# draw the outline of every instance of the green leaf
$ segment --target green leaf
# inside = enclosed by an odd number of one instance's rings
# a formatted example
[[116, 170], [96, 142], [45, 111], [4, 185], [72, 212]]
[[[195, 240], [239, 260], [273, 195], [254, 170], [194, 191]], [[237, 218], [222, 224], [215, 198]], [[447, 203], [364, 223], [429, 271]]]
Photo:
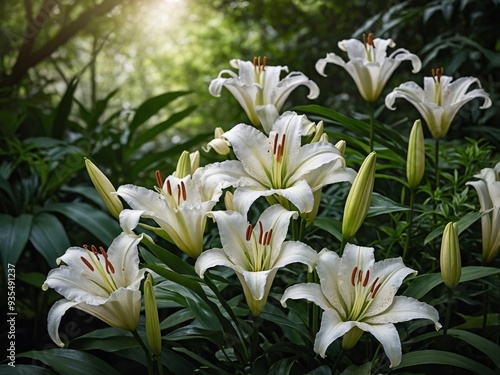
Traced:
[[[328, 366], [324, 365], [322, 366], [321, 366], [308, 373], [307, 375], [330, 375], [332, 374], [331, 370]], [[351, 374], [353, 375], [358, 374], [362, 375], [366, 375], [364, 374], [365, 373], [355, 372]], [[363, 367], [364, 365], [362, 366], [354, 366], [357, 367]], [[341, 374], [344, 375], [346, 375], [345, 372]], [[366, 373], [369, 374], [369, 373], [370, 372]], [[351, 367], [353, 366], [348, 366]]]
[[56, 111], [50, 126], [50, 130], [48, 132], [53, 138], [61, 139], [64, 133], [64, 132], [72, 106], [74, 93], [77, 87], [78, 83], [78, 77], [73, 77], [68, 84], [66, 91], [63, 96], [57, 107]]
[[97, 330], [90, 332], [71, 341], [69, 347], [73, 349], [84, 350], [103, 350], [107, 352], [113, 352], [138, 346], [138, 343], [134, 336], [130, 332], [115, 328], [111, 327]]
[[153, 140], [157, 136], [191, 114], [196, 108], [196, 106], [191, 106], [181, 111], [174, 113], [166, 120], [150, 128], [138, 136], [126, 147], [125, 153], [125, 157], [129, 157], [135, 151], [143, 145], [148, 142]]
[[[480, 212], [475, 212], [469, 213], [465, 215], [457, 222], [458, 226], [459, 234], [461, 233], [480, 218], [486, 214], [493, 210], [492, 209]], [[424, 241], [424, 246], [430, 242], [436, 238], [436, 237], [441, 236], [444, 230], [444, 226], [436, 229], [427, 236]]]
[[[420, 299], [432, 289], [443, 282], [441, 273], [432, 273], [418, 276], [411, 280], [411, 284], [403, 294], [412, 297], [416, 299]], [[496, 274], [500, 274], [500, 269], [491, 267], [473, 266], [466, 267], [463, 267], [461, 276], [460, 283], [471, 281]]]
[[[457, 314], [466, 322], [454, 327], [456, 329], [479, 329], [483, 327], [483, 316], [470, 316], [458, 313]], [[499, 314], [495, 313], [488, 313], [487, 316], [487, 326], [500, 326], [500, 318]]]
[[69, 203], [59, 203], [49, 204], [43, 207], [43, 210], [49, 212], [57, 212], [65, 216], [79, 225], [83, 228], [91, 233], [101, 241], [108, 246], [121, 231], [119, 226], [115, 219], [111, 218], [110, 216], [90, 205], [86, 203], [78, 202], [71, 202]]
[[273, 364], [269, 370], [269, 375], [286, 375], [290, 374], [290, 372], [293, 366], [297, 361], [297, 359], [295, 358], [286, 358], [279, 360]]
[[429, 364], [448, 365], [465, 369], [480, 375], [495, 375], [495, 372], [489, 368], [473, 360], [455, 353], [435, 350], [425, 350], [421, 351], [416, 351], [404, 354], [401, 363], [393, 369], [399, 369], [403, 368]]
[[21, 272], [23, 273], [16, 274], [16, 278], [21, 281], [33, 286], [38, 289], [40, 289], [47, 278], [47, 275], [39, 272]]
[[329, 217], [316, 217], [313, 223], [314, 225], [323, 230], [324, 230], [332, 235], [340, 242], [342, 241], [341, 227], [342, 223]]
[[353, 365], [348, 366], [341, 374], [342, 375], [370, 375], [371, 373], [372, 362], [368, 362], [364, 364], [359, 366]]
[[25, 358], [32, 358], [38, 360], [51, 367], [57, 372], [63, 375], [100, 375], [104, 374], [109, 375], [120, 375], [112, 366], [91, 354], [77, 350], [67, 349], [61, 349], [57, 348], [40, 351], [32, 351], [19, 354], [18, 357]]
[[7, 278], [8, 266], [10, 264], [15, 265], [19, 258], [29, 238], [33, 220], [33, 216], [28, 214], [23, 214], [17, 217], [1, 214], [0, 217], [0, 245], [1, 259], [6, 278]]
[[450, 329], [446, 332], [450, 335], [458, 338], [468, 343], [488, 356], [495, 364], [500, 369], [500, 346], [480, 336], [470, 332], [463, 330], [454, 329]]
[[177, 91], [175, 92], [170, 92], [159, 95], [148, 99], [140, 105], [136, 111], [134, 116], [131, 122], [128, 127], [130, 132], [126, 143], [129, 143], [138, 127], [141, 125], [163, 108], [171, 102], [176, 99], [189, 93], [188, 91]]
[[48, 368], [31, 365], [19, 364], [15, 364], [15, 367], [7, 365], [0, 365], [0, 375], [56, 375], [55, 372]]
[[66, 154], [63, 160], [58, 163], [55, 168], [50, 171], [47, 181], [44, 187], [44, 193], [49, 196], [58, 189], [64, 184], [78, 171], [84, 168], [84, 155], [81, 150], [77, 150], [77, 151]]
[[174, 271], [178, 273], [183, 274], [189, 275], [197, 277], [194, 267], [190, 265], [174, 254], [167, 250], [157, 245], [146, 237], [143, 237], [142, 243], [161, 261], [167, 266]]
[[368, 217], [378, 216], [379, 215], [388, 213], [404, 211], [408, 211], [410, 209], [406, 206], [398, 203], [378, 193], [374, 192], [372, 194], [372, 198], [369, 210], [367, 216]]
[[195, 353], [184, 348], [177, 347], [172, 349], [176, 351], [187, 355], [199, 363], [211, 369], [215, 370], [217, 374], [222, 375], [230, 375], [233, 373], [229, 373], [217, 366], [216, 366], [210, 361]]
[[54, 215], [42, 212], [34, 218], [30, 236], [30, 241], [38, 252], [44, 257], [48, 264], [52, 267], [56, 267], [56, 259], [62, 255], [70, 247], [70, 243], [64, 228], [59, 220]]

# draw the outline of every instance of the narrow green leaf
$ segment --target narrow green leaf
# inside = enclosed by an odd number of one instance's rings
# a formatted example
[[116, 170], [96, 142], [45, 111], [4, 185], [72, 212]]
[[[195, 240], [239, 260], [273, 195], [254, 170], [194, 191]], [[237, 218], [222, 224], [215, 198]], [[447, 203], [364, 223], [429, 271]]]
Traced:
[[188, 91], [178, 91], [174, 92], [168, 92], [148, 99], [140, 105], [136, 111], [134, 116], [131, 122], [128, 127], [130, 131], [127, 143], [129, 143], [138, 127], [144, 123], [161, 109], [167, 105], [174, 100], [189, 93]]
[[372, 366], [371, 362], [368, 362], [364, 364], [359, 366], [355, 365], [351, 365], [346, 368], [341, 374], [342, 375], [370, 375], [371, 373], [371, 366]]
[[424, 350], [422, 351], [416, 351], [404, 354], [401, 363], [394, 369], [398, 369], [428, 364], [447, 365], [466, 369], [476, 374], [483, 375], [495, 375], [495, 372], [491, 369], [473, 360], [455, 353], [435, 350]]
[[324, 230], [332, 235], [340, 242], [342, 241], [341, 227], [342, 223], [338, 221], [328, 217], [316, 217], [313, 223], [314, 225], [323, 230]]
[[231, 374], [219, 367], [214, 365], [212, 362], [187, 349], [178, 347], [172, 349], [176, 351], [187, 355], [199, 363], [209, 368], [214, 370], [220, 375], [231, 375]]
[[372, 193], [372, 198], [369, 210], [367, 216], [370, 217], [377, 216], [383, 214], [395, 212], [406, 211], [410, 209], [406, 206], [398, 203], [378, 193]]
[[463, 330], [454, 329], [450, 329], [446, 332], [450, 335], [458, 338], [468, 343], [488, 356], [495, 364], [500, 369], [500, 346], [480, 336], [470, 332]]
[[44, 187], [44, 193], [49, 196], [58, 189], [64, 184], [78, 171], [84, 168], [84, 153], [80, 150], [76, 150], [75, 152], [71, 152], [66, 154], [63, 160], [58, 163], [54, 169], [52, 169], [48, 175], [47, 181]]
[[178, 273], [183, 274], [189, 275], [197, 277], [194, 267], [190, 265], [174, 254], [167, 250], [157, 245], [151, 241], [147, 237], [143, 237], [142, 243], [161, 261], [167, 266], [174, 271]]
[[[483, 327], [484, 319], [483, 315], [479, 316], [473, 316], [457, 313], [461, 317], [466, 322], [454, 327], [456, 329], [463, 329], [461, 330], [470, 329], [479, 329]], [[500, 317], [498, 313], [488, 313], [486, 319], [487, 317], [487, 327], [496, 326], [500, 326]]]
[[[443, 282], [441, 273], [432, 273], [418, 276], [411, 280], [411, 284], [410, 285], [403, 294], [412, 297], [416, 299], [420, 299], [435, 287]], [[500, 269], [491, 267], [474, 266], [462, 267], [462, 272], [460, 280], [460, 283], [471, 281], [496, 274], [500, 274]]]
[[154, 140], [154, 138], [174, 125], [192, 113], [196, 108], [196, 106], [191, 106], [181, 111], [174, 113], [166, 120], [160, 123], [155, 125], [136, 137], [129, 145], [126, 145], [125, 154], [127, 158], [143, 145], [148, 142]]
[[33, 220], [33, 216], [28, 214], [23, 214], [17, 217], [13, 217], [9, 215], [0, 214], [0, 245], [1, 259], [6, 278], [7, 279], [8, 265], [11, 264], [15, 266], [29, 238]]
[[15, 363], [15, 367], [5, 364], [0, 366], [0, 375], [58, 375], [54, 371], [48, 368], [31, 365], [21, 364]]
[[61, 349], [57, 348], [40, 351], [32, 351], [19, 354], [18, 357], [25, 358], [32, 358], [38, 360], [51, 367], [57, 372], [63, 375], [100, 375], [104, 374], [111, 375], [120, 375], [111, 365], [89, 353], [79, 351], [70, 349]]
[[69, 203], [56, 203], [47, 205], [43, 207], [43, 210], [49, 212], [57, 212], [65, 216], [90, 232], [107, 246], [109, 246], [113, 240], [121, 231], [117, 221], [105, 213], [86, 203], [78, 202], [71, 202]]
[[285, 358], [280, 360], [279, 360], [273, 364], [269, 370], [269, 371], [268, 375], [286, 375], [290, 374], [290, 372], [293, 366], [297, 361], [297, 359], [295, 358]]
[[21, 281], [33, 286], [34, 287], [38, 289], [40, 289], [47, 278], [47, 275], [39, 272], [22, 272], [17, 274], [16, 273], [16, 278]]
[[34, 218], [29, 239], [37, 251], [44, 257], [48, 264], [52, 267], [56, 267], [56, 260], [59, 256], [63, 255], [66, 249], [70, 247], [70, 243], [64, 228], [61, 223], [54, 215], [42, 212]]
[[79, 337], [71, 341], [69, 345], [70, 349], [85, 350], [102, 350], [108, 352], [113, 352], [138, 346], [138, 342], [130, 332], [115, 328], [110, 327], [93, 331]]
[[[458, 224], [459, 234], [461, 233], [469, 227], [480, 218], [486, 214], [488, 214], [492, 209], [480, 212], [475, 212], [469, 213], [465, 215], [457, 222]], [[426, 245], [437, 237], [441, 236], [444, 230], [444, 226], [439, 228], [438, 228], [433, 231], [426, 237], [424, 241], [424, 245]]]
[[63, 96], [57, 107], [55, 114], [51, 122], [50, 129], [48, 133], [53, 137], [58, 139], [62, 138], [71, 109], [72, 106], [74, 93], [78, 85], [78, 79], [79, 78], [75, 77], [71, 79]]

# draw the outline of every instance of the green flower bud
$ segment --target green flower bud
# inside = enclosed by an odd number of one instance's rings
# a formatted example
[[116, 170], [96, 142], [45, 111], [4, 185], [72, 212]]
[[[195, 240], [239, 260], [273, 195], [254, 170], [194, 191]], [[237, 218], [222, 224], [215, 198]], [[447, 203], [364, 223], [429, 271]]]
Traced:
[[451, 289], [455, 288], [458, 284], [461, 276], [461, 262], [460, 249], [458, 237], [458, 224], [451, 222], [446, 225], [443, 233], [442, 240], [440, 258], [441, 275], [442, 275], [445, 285]]
[[324, 125], [323, 121], [320, 121], [315, 127], [315, 133], [313, 138], [310, 143], [321, 142], [322, 140]]
[[179, 158], [175, 172], [173, 174], [175, 177], [182, 178], [192, 174], [191, 160], [190, 153], [187, 151], [183, 151], [180, 157]]
[[413, 126], [410, 134], [407, 159], [407, 177], [410, 189], [413, 190], [420, 184], [425, 170], [425, 160], [424, 137], [421, 122], [420, 120], [416, 120]]
[[226, 209], [226, 210], [230, 211], [234, 211], [234, 206], [233, 202], [234, 196], [230, 191], [226, 191], [224, 197], [224, 201]]
[[342, 236], [345, 241], [350, 241], [355, 235], [365, 218], [368, 212], [370, 206], [374, 183], [376, 166], [376, 152], [371, 152], [365, 159], [361, 166], [355, 179], [354, 180], [346, 201], [342, 226]]
[[344, 140], [339, 140], [335, 145], [335, 146], [338, 150], [340, 153], [342, 157], [344, 157], [346, 148], [346, 141]]
[[157, 356], [161, 354], [162, 345], [161, 340], [161, 333], [159, 321], [158, 314], [157, 306], [152, 282], [152, 276], [150, 273], [144, 283], [144, 292], [145, 314], [146, 328], [147, 340], [150, 348], [153, 355]]
[[119, 218], [119, 213], [123, 210], [123, 206], [119, 198], [116, 194], [116, 190], [112, 184], [109, 180], [89, 159], [85, 158], [85, 163], [87, 171], [94, 186], [105, 205], [109, 211], [115, 218]]
[[343, 336], [342, 341], [342, 347], [344, 350], [348, 350], [353, 348], [355, 346], [359, 339], [362, 335], [364, 331], [355, 326], [352, 328]]

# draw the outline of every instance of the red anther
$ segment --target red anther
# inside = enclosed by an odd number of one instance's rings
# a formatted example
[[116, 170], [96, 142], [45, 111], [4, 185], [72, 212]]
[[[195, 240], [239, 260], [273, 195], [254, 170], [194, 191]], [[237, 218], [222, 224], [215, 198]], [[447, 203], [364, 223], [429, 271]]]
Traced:
[[377, 283], [379, 279], [379, 277], [377, 277], [373, 282], [371, 285], [371, 290], [370, 290], [372, 294], [373, 294], [373, 293], [375, 286]]
[[353, 270], [351, 276], [351, 283], [354, 287], [355, 285], [355, 277], [358, 269], [357, 265]]
[[265, 69], [267, 62], [267, 56], [264, 56], [263, 61], [262, 67], [262, 71], [265, 71]]
[[278, 163], [281, 162], [284, 152], [285, 142], [286, 138], [286, 134], [283, 134], [282, 137], [281, 143], [278, 147], [278, 152], [277, 159]]
[[160, 170], [156, 170], [155, 174], [156, 178], [156, 182], [158, 187], [161, 188], [163, 187], [163, 178], [162, 174]]
[[372, 46], [374, 48], [375, 48], [374, 41], [374, 35], [373, 33], [369, 33], [368, 36], [368, 44]]
[[263, 231], [263, 227], [261, 222], [259, 220], [258, 224], [259, 222], [259, 229], [260, 231], [258, 243], [261, 244], [262, 244]]
[[106, 271], [109, 273], [107, 274], [113, 273], [114, 275], [115, 271], [113, 264], [106, 258], [105, 260], [106, 266]]
[[88, 260], [82, 256], [81, 255], [81, 259], [86, 266], [93, 272], [94, 270], [94, 268]]
[[94, 245], [91, 245], [91, 249], [93, 253], [99, 261], [99, 257], [97, 249]]
[[265, 232], [263, 240], [263, 244], [265, 247], [268, 243], [268, 238], [269, 232]]
[[370, 271], [368, 269], [366, 272], [366, 275], [362, 285], [364, 288], [367, 285], [369, 278]]
[[172, 196], [172, 192], [171, 185], [169, 180], [166, 181], [167, 187], [167, 193], [171, 196]]
[[372, 299], [376, 297], [375, 296], [380, 288], [381, 287], [381, 283], [379, 283], [375, 289], [372, 294]]
[[246, 231], [246, 240], [249, 241], [250, 241], [252, 233], [253, 228], [251, 224], [249, 224]]
[[276, 155], [277, 147], [278, 139], [279, 135], [280, 134], [276, 133], [274, 139], [273, 151], [273, 155]]
[[181, 181], [182, 194], [182, 198], [185, 202], [187, 198], [187, 196], [186, 188], [184, 182], [184, 181]]
[[254, 57], [253, 60], [253, 64], [255, 69], [257, 66], [257, 57]]
[[363, 44], [366, 49], [367, 40], [366, 39], [366, 34], [364, 33], [362, 34]]
[[267, 241], [266, 245], [269, 245], [271, 241], [271, 238], [273, 231], [272, 227], [268, 233]]
[[83, 244], [83, 248], [86, 250], [88, 250], [88, 245], [87, 244]]
[[106, 260], [108, 257], [108, 256], [105, 250], [102, 246], [99, 246], [99, 249], [101, 253], [104, 257]]
[[180, 205], [181, 197], [181, 189], [180, 185], [177, 186], [178, 198], [177, 196], [178, 205]]

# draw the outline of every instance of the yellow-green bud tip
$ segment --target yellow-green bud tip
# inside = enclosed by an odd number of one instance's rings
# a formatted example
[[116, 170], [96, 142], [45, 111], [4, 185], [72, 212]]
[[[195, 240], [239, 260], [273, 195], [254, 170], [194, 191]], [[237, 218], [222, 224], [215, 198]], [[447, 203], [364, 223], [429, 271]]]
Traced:
[[451, 289], [455, 288], [458, 284], [461, 276], [461, 259], [459, 242], [458, 237], [458, 224], [451, 222], [446, 225], [443, 233], [442, 240], [440, 258], [441, 275], [442, 275], [445, 285]]
[[146, 331], [148, 344], [150, 348], [152, 353], [157, 356], [161, 354], [162, 343], [161, 342], [161, 333], [156, 302], [154, 291], [152, 283], [152, 276], [153, 275], [149, 274], [144, 284], [144, 297], [145, 309]]
[[412, 190], [416, 189], [420, 183], [424, 174], [425, 168], [425, 155], [424, 138], [421, 121], [420, 120], [416, 120], [412, 128], [409, 139], [407, 162], [407, 179], [409, 184], [409, 188]]

